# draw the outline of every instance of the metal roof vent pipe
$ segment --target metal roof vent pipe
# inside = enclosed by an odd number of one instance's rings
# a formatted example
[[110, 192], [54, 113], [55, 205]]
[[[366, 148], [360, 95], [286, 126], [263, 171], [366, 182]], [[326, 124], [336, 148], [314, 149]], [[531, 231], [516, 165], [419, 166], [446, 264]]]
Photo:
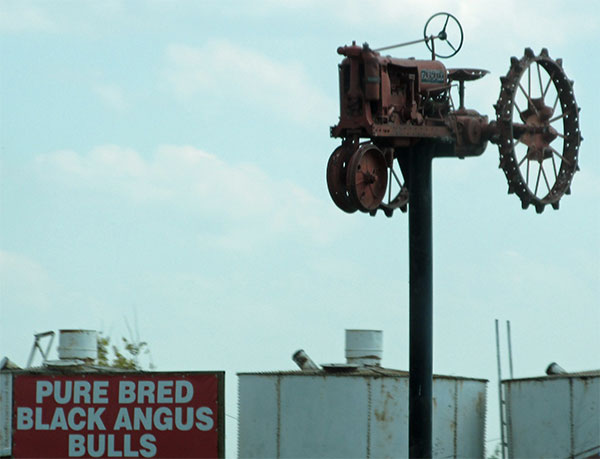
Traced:
[[319, 370], [319, 366], [308, 356], [304, 350], [300, 349], [293, 354], [292, 358], [295, 363], [299, 366], [302, 371]]
[[551, 362], [546, 369], [546, 374], [549, 375], [555, 375], [568, 374], [568, 372], [563, 368], [555, 362]]
[[60, 360], [82, 360], [86, 362], [93, 363], [97, 358], [97, 332], [94, 330], [59, 330], [59, 337], [58, 356]]
[[354, 364], [360, 367], [369, 366], [380, 366], [382, 355], [382, 336], [383, 332], [380, 330], [345, 330], [345, 356], [348, 364]]

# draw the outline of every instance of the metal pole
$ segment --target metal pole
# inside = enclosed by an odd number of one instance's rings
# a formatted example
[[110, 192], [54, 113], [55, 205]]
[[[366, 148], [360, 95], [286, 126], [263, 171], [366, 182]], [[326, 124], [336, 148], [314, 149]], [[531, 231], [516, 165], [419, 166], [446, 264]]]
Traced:
[[409, 457], [414, 458], [432, 458], [432, 349], [433, 345], [432, 288], [432, 188], [431, 184], [432, 154], [432, 145], [422, 144], [410, 151], [408, 185], [410, 198], [409, 209], [410, 308], [409, 393]]
[[501, 360], [500, 353], [499, 328], [498, 323], [498, 318], [495, 321], [496, 342], [497, 358], [498, 382], [499, 405], [500, 417], [501, 441], [501, 446], [502, 458], [505, 459], [505, 441], [504, 406], [504, 402], [502, 392]]
[[511, 334], [510, 321], [507, 321], [507, 336], [508, 344], [509, 360], [510, 378], [512, 379], [514, 378], [513, 373], [513, 368], [512, 349]]

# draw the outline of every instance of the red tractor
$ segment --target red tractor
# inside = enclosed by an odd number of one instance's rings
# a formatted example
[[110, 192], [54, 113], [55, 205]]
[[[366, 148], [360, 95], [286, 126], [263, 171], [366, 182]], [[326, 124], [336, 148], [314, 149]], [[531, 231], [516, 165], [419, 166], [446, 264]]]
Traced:
[[[526, 209], [531, 203], [540, 214], [548, 203], [557, 210], [561, 196], [569, 194], [571, 181], [578, 167], [578, 148], [582, 139], [579, 128], [579, 110], [573, 94], [573, 84], [563, 71], [561, 59], [552, 60], [544, 48], [538, 56], [528, 47], [522, 59], [512, 58], [509, 73], [501, 79], [501, 92], [496, 107], [496, 121], [489, 122], [488, 117], [464, 106], [464, 82], [480, 79], [489, 72], [478, 69], [448, 69], [436, 57], [451, 57], [461, 49], [463, 38], [462, 29], [455, 17], [447, 13], [439, 13], [428, 20], [424, 30], [424, 38], [407, 44], [425, 41], [432, 54], [431, 60], [401, 59], [383, 55], [379, 52], [399, 45], [373, 50], [368, 44], [344, 46], [337, 50], [344, 58], [339, 66], [340, 112], [339, 123], [331, 128], [331, 136], [343, 139], [341, 144], [332, 154], [327, 165], [327, 181], [330, 194], [337, 207], [348, 213], [358, 210], [375, 215], [379, 208], [389, 217], [397, 207], [404, 212], [410, 198], [406, 184], [409, 151], [421, 142], [437, 142], [437, 156], [469, 157], [482, 154], [489, 140], [500, 147], [500, 165], [508, 179], [508, 192], [517, 194]], [[450, 95], [453, 87], [459, 87], [458, 108]], [[443, 56], [435, 47], [448, 47], [449, 53]], [[441, 32], [431, 34], [427, 32], [437, 26]]]

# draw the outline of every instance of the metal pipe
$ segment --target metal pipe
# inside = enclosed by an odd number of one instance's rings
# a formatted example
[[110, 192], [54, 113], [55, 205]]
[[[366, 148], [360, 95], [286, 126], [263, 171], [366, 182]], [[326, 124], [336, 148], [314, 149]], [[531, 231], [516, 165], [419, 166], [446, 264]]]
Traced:
[[507, 338], [508, 344], [509, 360], [510, 378], [514, 380], [513, 367], [512, 349], [511, 332], [510, 321], [507, 321]]
[[428, 41], [433, 38], [431, 37], [426, 37], [424, 38], [402, 43], [393, 45], [391, 45], [379, 48], [372, 50], [377, 52], [396, 48]]
[[409, 219], [410, 313], [409, 324], [410, 328], [409, 361], [410, 372], [409, 381], [409, 457], [414, 458], [432, 458], [432, 346], [433, 310], [432, 293], [432, 196], [431, 175], [433, 146], [424, 142], [411, 150], [409, 158], [409, 178], [408, 183], [410, 199], [409, 208]]
[[304, 350], [300, 349], [293, 354], [292, 359], [303, 371], [318, 370], [320, 369], [318, 365], [308, 356]]
[[568, 374], [568, 372], [555, 362], [552, 363], [547, 366], [546, 371], [546, 375], [551, 375]]
[[504, 420], [504, 402], [502, 394], [502, 386], [501, 363], [500, 348], [499, 333], [498, 318], [495, 321], [496, 344], [497, 358], [498, 382], [499, 405], [500, 417], [501, 443], [502, 458], [505, 459], [505, 443]]
[[[54, 339], [54, 330], [45, 332], [34, 334], [34, 341], [27, 363], [27, 368], [30, 368], [35, 355], [35, 351], [37, 348], [42, 356], [44, 363], [48, 358], [49, 352]], [[51, 336], [45, 352], [42, 348], [40, 344], [40, 339], [49, 336]]]
[[380, 330], [365, 330], [347, 329], [345, 332], [345, 356], [348, 364], [355, 364], [360, 367], [371, 366], [380, 366], [382, 355], [382, 338], [383, 332]]

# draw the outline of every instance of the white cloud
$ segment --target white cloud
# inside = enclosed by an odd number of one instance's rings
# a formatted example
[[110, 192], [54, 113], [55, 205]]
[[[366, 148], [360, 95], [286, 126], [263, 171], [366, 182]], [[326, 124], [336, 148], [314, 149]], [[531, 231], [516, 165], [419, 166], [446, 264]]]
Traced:
[[[335, 114], [337, 103], [312, 84], [305, 68], [298, 62], [291, 61], [281, 62], [270, 58], [251, 49], [241, 47], [226, 41], [212, 41], [199, 48], [183, 45], [170, 45], [167, 50], [168, 68], [166, 72], [167, 78], [178, 95], [186, 98], [198, 94], [215, 93], [237, 101], [248, 102], [279, 114], [284, 114], [296, 121], [322, 123], [330, 120]], [[232, 105], [232, 115], [239, 108]]]
[[121, 88], [115, 85], [107, 84], [97, 84], [92, 87], [94, 93], [99, 97], [103, 104], [116, 111], [121, 112], [125, 111], [129, 106], [129, 105]]
[[[525, 2], [518, 0], [505, 0], [501, 6], [494, 0], [430, 0], [426, 2], [401, 2], [397, 0], [335, 0], [324, 2], [313, 0], [297, 0], [286, 2], [271, 0], [260, 0], [243, 9], [244, 13], [265, 15], [294, 14], [299, 10], [310, 11], [318, 10], [321, 15], [329, 17], [332, 21], [345, 23], [362, 28], [356, 39], [370, 41], [377, 32], [370, 30], [374, 27], [389, 31], [396, 30], [388, 43], [377, 43], [381, 46], [421, 38], [423, 27], [429, 17], [439, 12], [449, 12], [458, 18], [463, 27], [467, 43], [506, 48], [515, 53], [525, 46], [538, 46], [538, 41], [549, 47], [575, 41], [580, 42], [587, 39], [597, 39], [600, 25], [596, 14], [589, 14], [596, 2], [574, 1], [567, 6], [563, 0], [532, 0]], [[419, 35], [407, 35], [407, 31], [416, 31]]]
[[248, 245], [249, 238], [254, 243], [267, 241], [272, 238], [303, 238], [318, 244], [331, 240], [337, 230], [336, 213], [333, 207], [319, 200], [306, 190], [288, 181], [275, 180], [256, 166], [249, 164], [230, 164], [214, 155], [190, 146], [162, 146], [148, 159], [134, 150], [112, 145], [95, 148], [85, 155], [70, 151], [61, 151], [38, 156], [36, 160], [41, 173], [71, 187], [93, 190], [126, 198], [130, 203], [145, 205], [167, 205], [171, 208], [208, 218], [222, 227], [218, 235], [202, 234], [200, 239], [206, 243], [235, 249]]

